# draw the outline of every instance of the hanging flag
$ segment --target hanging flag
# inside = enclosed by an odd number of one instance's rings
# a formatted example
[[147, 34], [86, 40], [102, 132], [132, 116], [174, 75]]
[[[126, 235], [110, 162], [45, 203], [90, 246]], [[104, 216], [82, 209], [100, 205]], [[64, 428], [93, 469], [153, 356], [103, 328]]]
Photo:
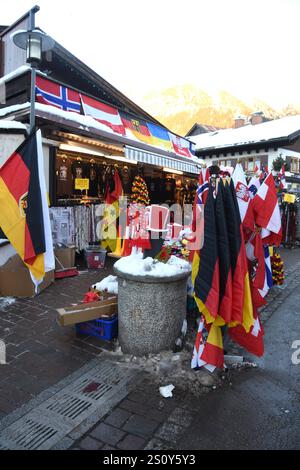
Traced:
[[244, 227], [248, 229], [252, 232], [254, 229], [254, 220], [252, 210], [252, 208], [250, 204], [251, 198], [244, 171], [241, 164], [237, 163], [235, 168], [232, 174], [232, 178], [234, 185], [237, 200], [241, 219]]
[[231, 321], [232, 313], [232, 298], [233, 294], [232, 289], [232, 279], [231, 264], [230, 249], [225, 210], [224, 197], [224, 187], [222, 178], [219, 179], [217, 190], [216, 203], [215, 207], [216, 215], [217, 241], [218, 245], [218, 253], [220, 277], [219, 298], [219, 314], [227, 324]]
[[255, 161], [254, 173], [256, 174], [260, 172], [261, 163], [260, 160], [256, 160], [258, 161]]
[[285, 175], [285, 168], [283, 164], [282, 167], [279, 172], [278, 175], [279, 185], [280, 189], [287, 189], [287, 185]]
[[253, 286], [258, 289], [262, 289], [264, 285], [265, 281], [265, 262], [264, 251], [260, 232], [257, 231], [252, 233], [249, 239], [246, 244], [246, 248], [247, 258], [251, 263], [255, 263], [255, 274], [252, 280]]
[[153, 142], [152, 136], [147, 125], [146, 121], [136, 118], [122, 111], [120, 111], [121, 118], [125, 131], [127, 137], [130, 138], [134, 138], [134, 139], [145, 143], [151, 145], [155, 145]]
[[212, 371], [216, 368], [224, 368], [224, 355], [222, 334], [221, 325], [220, 327], [217, 320], [210, 325], [206, 325], [209, 330], [208, 336], [206, 341], [200, 358], [199, 359], [199, 364], [202, 360], [204, 366]]
[[36, 101], [43, 104], [50, 105], [54, 106], [62, 110], [66, 111], [70, 111], [78, 113], [82, 112], [81, 111], [81, 105], [79, 92], [70, 89], [64, 86], [39, 76], [36, 76]]
[[254, 323], [249, 332], [248, 333], [242, 325], [239, 325], [232, 328], [228, 328], [228, 332], [231, 338], [237, 343], [251, 353], [259, 357], [263, 356], [264, 350], [264, 344], [263, 339], [264, 333], [262, 325], [256, 308], [254, 308]]
[[195, 253], [192, 266], [192, 278], [195, 292], [194, 296], [199, 309], [203, 314], [207, 322], [210, 323], [215, 319], [218, 313], [219, 299], [219, 267], [216, 224], [215, 213], [215, 202], [213, 194], [213, 186], [210, 185], [204, 211], [204, 244], [200, 251]]
[[40, 131], [30, 135], [9, 158], [0, 169], [0, 226], [8, 239], [29, 269], [36, 286], [42, 279], [46, 270], [54, 269], [54, 259], [48, 206], [46, 199], [46, 191], [42, 163], [42, 148]]
[[147, 121], [147, 126], [149, 130], [152, 137], [152, 145], [154, 145], [167, 151], [173, 151], [173, 148], [172, 144], [170, 140], [168, 131], [164, 128], [155, 124], [148, 122]]
[[270, 288], [272, 287], [273, 283], [272, 275], [271, 262], [270, 254], [268, 246], [264, 246], [264, 250], [265, 268], [265, 276], [263, 288], [259, 290], [260, 295], [264, 298], [267, 294]]
[[278, 204], [275, 182], [272, 174], [270, 173], [261, 185], [252, 201], [252, 207], [255, 219], [255, 223], [259, 226], [271, 232], [271, 234], [266, 233], [265, 237], [262, 233], [263, 244], [274, 244], [280, 246], [282, 234], [280, 212]]
[[[214, 327], [211, 331], [211, 335], [208, 343], [204, 341], [203, 337], [204, 323], [204, 317], [201, 315], [197, 334], [192, 358], [191, 365], [192, 369], [203, 367], [213, 373], [216, 367], [224, 368], [224, 354], [222, 346], [222, 335], [220, 338], [219, 332]], [[206, 347], [206, 351], [204, 355], [205, 358], [212, 361], [212, 363], [206, 362], [203, 358], [203, 354]], [[219, 333], [215, 334], [216, 331]]]
[[81, 101], [84, 115], [93, 117], [97, 121], [103, 124], [109, 128], [108, 131], [111, 130], [118, 134], [125, 135], [125, 131], [124, 126], [121, 120], [118, 109], [112, 106], [106, 104], [94, 99], [81, 94]]
[[232, 314], [231, 321], [234, 323], [243, 323], [248, 332], [253, 323], [253, 313], [247, 260], [245, 246], [243, 231], [234, 185], [231, 179], [230, 184], [225, 184], [225, 194], [224, 203], [226, 216], [230, 253], [232, 277], [232, 290], [233, 294], [232, 301]]
[[191, 158], [192, 154], [190, 151], [190, 141], [181, 137], [176, 135], [169, 132], [169, 136], [173, 146], [173, 148], [176, 154], [186, 157]]
[[249, 192], [251, 200], [252, 199], [253, 199], [259, 188], [261, 184], [261, 183], [258, 177], [257, 176], [253, 176], [250, 181], [248, 185]]

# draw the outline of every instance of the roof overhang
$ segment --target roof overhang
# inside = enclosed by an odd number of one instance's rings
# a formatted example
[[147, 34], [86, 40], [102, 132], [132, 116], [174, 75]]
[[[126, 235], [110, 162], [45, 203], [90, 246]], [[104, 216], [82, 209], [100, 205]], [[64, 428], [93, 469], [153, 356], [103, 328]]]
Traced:
[[[60, 130], [73, 133], [75, 132], [83, 136], [96, 139], [100, 139], [108, 143], [117, 145], [125, 148], [125, 154], [127, 158], [137, 161], [181, 171], [191, 174], [198, 175], [200, 171], [200, 165], [192, 159], [190, 160], [174, 153], [165, 151], [161, 149], [136, 141], [130, 139], [121, 135], [116, 135], [102, 129], [81, 123], [72, 118], [73, 113], [65, 112], [64, 115], [53, 115], [53, 111], [47, 109], [46, 105], [36, 104], [36, 119], [38, 124], [51, 130], [51, 127], [55, 126], [53, 134]], [[9, 116], [14, 119], [23, 121], [28, 119], [30, 109], [30, 105], [26, 106], [24, 104], [8, 113], [5, 117]]]

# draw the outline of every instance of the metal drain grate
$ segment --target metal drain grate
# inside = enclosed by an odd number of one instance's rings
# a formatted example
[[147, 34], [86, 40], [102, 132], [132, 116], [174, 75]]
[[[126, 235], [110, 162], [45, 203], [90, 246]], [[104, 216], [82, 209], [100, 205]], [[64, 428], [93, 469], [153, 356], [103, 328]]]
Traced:
[[[20, 418], [1, 430], [0, 443], [0, 449], [30, 450], [37, 449], [45, 450], [55, 446], [83, 422], [102, 407], [104, 413], [107, 408], [110, 400], [114, 400], [127, 386], [129, 382], [136, 373], [129, 370], [123, 370], [108, 359], [91, 369], [33, 409]], [[97, 383], [96, 389], [90, 392], [86, 391], [87, 386], [92, 383]]]

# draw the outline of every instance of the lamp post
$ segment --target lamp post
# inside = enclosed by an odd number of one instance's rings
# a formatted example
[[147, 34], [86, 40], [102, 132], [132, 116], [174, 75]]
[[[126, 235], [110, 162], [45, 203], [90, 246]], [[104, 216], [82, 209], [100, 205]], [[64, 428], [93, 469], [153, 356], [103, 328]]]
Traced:
[[16, 46], [26, 51], [26, 62], [30, 63], [31, 67], [31, 93], [30, 122], [30, 134], [35, 127], [35, 94], [36, 72], [38, 66], [42, 59], [42, 52], [50, 50], [54, 47], [55, 42], [51, 37], [40, 31], [35, 29], [35, 14], [40, 8], [36, 6], [29, 11], [29, 31], [18, 31], [12, 34], [12, 40]]

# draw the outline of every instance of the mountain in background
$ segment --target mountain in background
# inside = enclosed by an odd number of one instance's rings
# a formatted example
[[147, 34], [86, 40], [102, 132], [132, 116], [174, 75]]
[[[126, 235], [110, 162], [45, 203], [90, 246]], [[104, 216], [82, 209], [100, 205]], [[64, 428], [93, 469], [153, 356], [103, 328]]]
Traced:
[[222, 128], [228, 128], [233, 126], [234, 118], [238, 115], [249, 117], [252, 112], [257, 111], [262, 111], [267, 118], [273, 119], [290, 115], [300, 114], [300, 106], [289, 105], [280, 110], [275, 109], [263, 101], [258, 99], [254, 100], [250, 103], [247, 103], [224, 90], [218, 92], [214, 94], [210, 94], [194, 85], [188, 84], [151, 92], [142, 99], [141, 106], [162, 123], [171, 130], [184, 136], [196, 122], [200, 124], [210, 125]]

